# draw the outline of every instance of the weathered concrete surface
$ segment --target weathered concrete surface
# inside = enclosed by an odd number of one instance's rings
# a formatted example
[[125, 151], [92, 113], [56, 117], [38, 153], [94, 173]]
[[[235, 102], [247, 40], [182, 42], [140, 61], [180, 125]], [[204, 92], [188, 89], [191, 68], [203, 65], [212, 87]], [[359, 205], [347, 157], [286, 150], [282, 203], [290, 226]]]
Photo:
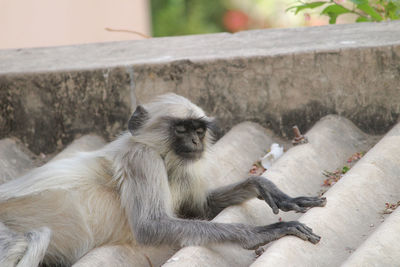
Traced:
[[[372, 146], [374, 138], [363, 133], [348, 120], [337, 116], [327, 116], [317, 123], [307, 134], [310, 143], [291, 148], [267, 171], [263, 175], [272, 181], [285, 192], [292, 196], [298, 196], [302, 195], [315, 196], [320, 192], [323, 179], [322, 171], [327, 170], [332, 170], [342, 166], [346, 162], [347, 158], [356, 152], [367, 150]], [[214, 246], [202, 247], [185, 247], [175, 254], [164, 266], [169, 267], [196, 266], [207, 266], [232, 267], [249, 266], [256, 258], [254, 251], [242, 249], [238, 246], [219, 244]], [[227, 208], [216, 217], [213, 221], [227, 223], [242, 223], [254, 225], [265, 225], [277, 222], [281, 219], [285, 221], [297, 220], [302, 214], [291, 212], [280, 212], [277, 216], [273, 214], [270, 207], [263, 201], [254, 199], [240, 205]], [[278, 266], [297, 266], [292, 261], [289, 265], [276, 265]], [[317, 235], [323, 233], [316, 230]]]
[[[292, 237], [285, 237], [273, 243], [268, 249], [252, 266], [256, 267], [281, 266], [339, 266], [349, 257], [351, 252], [363, 243], [366, 239], [382, 222], [382, 214], [386, 202], [398, 203], [400, 194], [400, 181], [399, 177], [400, 171], [400, 124], [398, 124], [378, 143], [337, 183], [325, 195], [328, 200], [326, 207], [317, 209], [312, 209], [300, 218], [300, 221], [310, 226], [313, 230], [321, 235], [322, 239], [316, 246]], [[394, 257], [400, 257], [397, 240], [397, 249]], [[386, 239], [387, 245], [391, 244], [390, 239]], [[388, 261], [383, 255], [382, 262]], [[390, 253], [391, 249], [385, 253]]]
[[114, 69], [109, 71], [103, 70], [61, 72], [53, 73], [5, 75], [0, 75], [0, 137], [14, 136], [23, 141], [36, 154], [43, 153], [47, 154], [63, 148], [78, 135], [89, 133], [96, 133], [107, 138], [113, 137], [123, 128], [129, 118], [131, 105], [130, 87], [123, 82], [127, 73], [122, 69]]
[[162, 38], [154, 38], [149, 40], [48, 48], [9, 50], [0, 50], [0, 137], [15, 136], [27, 143], [32, 151], [48, 153], [60, 148], [71, 141], [78, 134], [94, 132], [108, 139], [124, 128], [136, 98], [143, 102], [158, 94], [172, 91], [188, 97], [210, 113], [219, 117], [223, 128], [227, 129], [241, 121], [250, 120], [258, 122], [284, 136], [290, 136], [292, 124], [297, 124], [302, 130], [307, 130], [319, 119], [328, 113], [337, 113], [350, 119], [360, 128], [370, 133], [384, 133], [398, 120], [400, 112], [400, 38], [400, 21], [385, 23], [367, 23], [291, 29], [248, 31], [235, 34], [220, 34]]

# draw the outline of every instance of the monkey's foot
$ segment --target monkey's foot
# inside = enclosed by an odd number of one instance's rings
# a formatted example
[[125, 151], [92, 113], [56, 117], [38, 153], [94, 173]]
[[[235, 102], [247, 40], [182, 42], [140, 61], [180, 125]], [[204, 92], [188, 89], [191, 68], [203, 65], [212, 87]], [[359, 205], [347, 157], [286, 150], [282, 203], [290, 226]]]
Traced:
[[312, 229], [301, 223], [296, 221], [292, 221], [290, 222], [286, 222], [284, 225], [282, 230], [284, 235], [292, 235], [300, 238], [306, 241], [308, 241], [314, 244], [316, 244], [320, 241], [321, 237], [313, 233]]
[[280, 206], [280, 210], [286, 211], [293, 210], [297, 212], [306, 212], [309, 208], [316, 207], [323, 207], [327, 204], [327, 199], [324, 197], [298, 197], [296, 198], [292, 198], [291, 200], [287, 201], [283, 201]]

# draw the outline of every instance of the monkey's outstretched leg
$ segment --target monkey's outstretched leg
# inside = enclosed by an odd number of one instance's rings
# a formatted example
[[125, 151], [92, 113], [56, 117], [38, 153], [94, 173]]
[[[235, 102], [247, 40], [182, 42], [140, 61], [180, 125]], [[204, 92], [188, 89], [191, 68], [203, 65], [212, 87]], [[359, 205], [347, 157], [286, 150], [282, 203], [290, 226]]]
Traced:
[[51, 231], [48, 227], [43, 227], [29, 232], [23, 235], [15, 232], [8, 228], [2, 223], [0, 223], [0, 266], [8, 267], [12, 267], [16, 266], [21, 267], [27, 267], [38, 266], [44, 257], [46, 251], [50, 241]]

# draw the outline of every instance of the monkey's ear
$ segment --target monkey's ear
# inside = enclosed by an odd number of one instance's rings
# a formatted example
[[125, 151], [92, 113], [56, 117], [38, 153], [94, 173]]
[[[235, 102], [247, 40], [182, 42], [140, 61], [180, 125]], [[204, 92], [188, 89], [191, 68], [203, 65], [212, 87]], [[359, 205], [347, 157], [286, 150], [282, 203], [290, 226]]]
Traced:
[[140, 129], [149, 118], [149, 114], [147, 110], [143, 107], [140, 105], [139, 104], [129, 120], [128, 124], [128, 128], [132, 135], [139, 129]]
[[207, 122], [207, 127], [209, 131], [210, 132], [214, 142], [218, 140], [222, 137], [223, 134], [221, 129], [219, 126], [218, 119], [212, 117], [208, 123]]

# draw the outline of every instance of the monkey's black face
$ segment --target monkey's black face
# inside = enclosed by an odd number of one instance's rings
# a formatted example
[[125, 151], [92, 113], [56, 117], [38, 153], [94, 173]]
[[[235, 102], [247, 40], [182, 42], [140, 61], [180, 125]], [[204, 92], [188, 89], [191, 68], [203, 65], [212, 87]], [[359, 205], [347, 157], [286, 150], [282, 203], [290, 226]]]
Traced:
[[176, 154], [181, 157], [185, 159], [199, 159], [204, 151], [204, 139], [207, 129], [207, 122], [200, 119], [186, 119], [184, 120], [175, 120], [172, 122], [171, 133], [173, 140], [172, 147]]

